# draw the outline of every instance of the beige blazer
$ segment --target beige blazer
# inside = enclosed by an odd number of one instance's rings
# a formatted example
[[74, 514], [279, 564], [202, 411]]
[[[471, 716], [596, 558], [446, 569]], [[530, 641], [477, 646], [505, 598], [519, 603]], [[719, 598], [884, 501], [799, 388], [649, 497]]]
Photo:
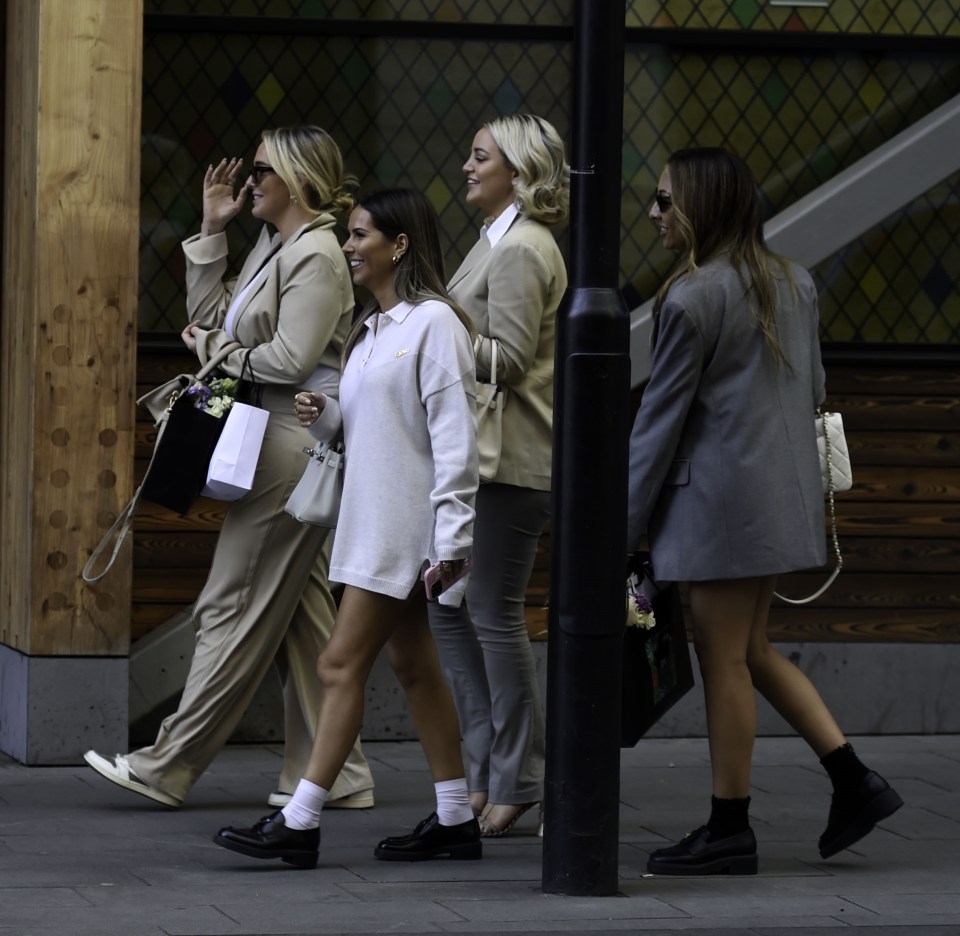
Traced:
[[501, 240], [491, 249], [484, 234], [447, 284], [451, 296], [470, 316], [481, 338], [477, 350], [477, 380], [490, 380], [490, 337], [499, 342], [497, 381], [508, 389], [504, 411], [502, 454], [496, 482], [549, 491], [551, 482], [554, 353], [556, 312], [567, 284], [565, 264], [549, 227], [519, 214]]
[[[289, 389], [304, 385], [320, 363], [339, 370], [339, 358], [351, 321], [355, 303], [349, 269], [334, 232], [334, 217], [323, 213], [283, 244], [265, 226], [236, 279], [223, 280], [227, 265], [227, 239], [224, 233], [203, 237], [198, 235], [182, 243], [186, 261], [188, 319], [202, 325], [197, 334], [197, 354], [203, 364], [232, 340], [224, 327], [231, 301], [263, 268], [263, 274], [244, 296], [233, 317], [233, 334], [243, 347], [227, 357], [221, 368], [228, 374], [239, 377], [247, 351], [254, 379], [261, 384], [282, 386], [284, 405], [290, 407]], [[273, 408], [265, 397], [264, 405]]]

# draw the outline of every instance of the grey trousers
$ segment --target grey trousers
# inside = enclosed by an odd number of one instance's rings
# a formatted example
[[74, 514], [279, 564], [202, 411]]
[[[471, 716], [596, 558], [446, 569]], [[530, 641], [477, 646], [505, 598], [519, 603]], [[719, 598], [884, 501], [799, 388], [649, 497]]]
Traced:
[[[225, 517], [206, 584], [194, 606], [196, 649], [177, 712], [165, 719], [154, 744], [129, 754], [130, 769], [146, 782], [182, 800], [227, 741], [271, 665], [276, 662], [282, 680], [285, 715], [284, 759], [276, 789], [292, 792], [305, 771], [315, 733], [321, 688], [315, 665], [331, 634], [336, 612], [327, 577], [331, 539], [327, 530], [296, 521], [282, 510], [307, 463], [302, 449], [313, 441], [291, 413], [271, 412], [251, 492], [230, 506]], [[373, 787], [373, 780], [358, 739], [330, 795], [336, 798]]]
[[428, 603], [431, 627], [459, 716], [470, 791], [488, 791], [488, 801], [499, 804], [522, 804], [542, 798], [544, 767], [544, 718], [534, 661], [524, 618], [524, 600], [540, 536], [549, 517], [551, 493], [491, 482], [481, 485], [477, 495], [474, 531], [474, 570], [470, 575], [463, 606], [451, 609], [434, 602]]

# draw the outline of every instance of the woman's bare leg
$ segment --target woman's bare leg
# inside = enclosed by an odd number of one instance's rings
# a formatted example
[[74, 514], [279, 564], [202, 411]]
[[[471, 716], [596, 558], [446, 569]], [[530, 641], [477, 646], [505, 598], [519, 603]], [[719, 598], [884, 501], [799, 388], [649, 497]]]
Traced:
[[317, 664], [318, 674], [323, 687], [316, 734], [304, 778], [325, 789], [330, 790], [348, 755], [362, 724], [366, 682], [376, 657], [402, 619], [405, 602], [348, 585], [344, 590], [332, 635]]
[[762, 615], [758, 614], [751, 632], [747, 653], [747, 664], [755, 687], [790, 725], [811, 747], [819, 759], [846, 743], [846, 739], [816, 689], [806, 675], [771, 646], [767, 633], [767, 617], [775, 586], [775, 579], [766, 579], [762, 585], [760, 607], [763, 611]]
[[391, 663], [406, 694], [408, 704], [435, 782], [464, 777], [458, 721], [449, 691], [444, 680], [426, 615], [425, 599], [417, 588], [407, 600], [398, 600], [347, 585], [342, 598], [335, 628], [328, 644], [318, 661], [318, 672], [324, 688], [313, 750], [304, 778], [329, 790], [361, 728], [366, 681], [378, 653], [386, 644]]
[[690, 583], [690, 596], [695, 646], [704, 686], [714, 796], [723, 799], [743, 799], [749, 796], [750, 768], [756, 729], [756, 704], [753, 685], [747, 665], [747, 650], [755, 620], [762, 579], [747, 579]]
[[387, 643], [389, 660], [405, 693], [408, 706], [435, 783], [466, 777], [460, 743], [460, 727], [455, 707], [441, 668], [435, 643], [428, 622], [425, 598], [415, 590], [414, 596], [403, 604], [403, 612]]

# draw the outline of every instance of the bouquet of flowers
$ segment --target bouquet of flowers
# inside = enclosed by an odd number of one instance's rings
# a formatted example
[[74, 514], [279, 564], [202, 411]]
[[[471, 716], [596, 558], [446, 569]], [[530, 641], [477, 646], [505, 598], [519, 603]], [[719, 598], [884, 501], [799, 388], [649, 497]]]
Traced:
[[651, 601], [647, 596], [640, 591], [640, 582], [637, 575], [633, 574], [627, 578], [626, 593], [626, 626], [635, 627], [647, 630], [654, 628], [656, 621]]
[[239, 380], [229, 377], [213, 378], [206, 382], [197, 381], [185, 391], [186, 395], [194, 398], [194, 404], [195, 408], [221, 419], [230, 409], [234, 403], [239, 384]]

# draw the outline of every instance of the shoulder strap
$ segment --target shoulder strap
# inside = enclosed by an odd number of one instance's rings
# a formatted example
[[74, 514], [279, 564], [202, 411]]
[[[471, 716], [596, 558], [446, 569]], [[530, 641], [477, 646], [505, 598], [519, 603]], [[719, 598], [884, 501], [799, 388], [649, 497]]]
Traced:
[[[791, 605], [802, 605], [811, 602], [822, 595], [832, 584], [838, 576], [843, 566], [843, 560], [839, 544], [835, 508], [835, 495], [830, 448], [829, 436], [824, 423], [824, 433], [828, 470], [828, 491], [827, 491], [831, 524], [832, 543], [836, 560], [836, 565], [827, 580], [819, 589], [809, 596], [798, 599], [787, 598], [776, 591], [774, 596]], [[818, 418], [821, 415], [818, 410]]]
[[[89, 584], [96, 584], [110, 571], [131, 528], [144, 484], [150, 473], [164, 432], [168, 423], [169, 408], [162, 412], [157, 422], [158, 428], [157, 439], [142, 481], [135, 491], [131, 499], [95, 548], [82, 571], [82, 579]], [[114, 538], [115, 542], [109, 559], [105, 567], [95, 576], [92, 571]]]

